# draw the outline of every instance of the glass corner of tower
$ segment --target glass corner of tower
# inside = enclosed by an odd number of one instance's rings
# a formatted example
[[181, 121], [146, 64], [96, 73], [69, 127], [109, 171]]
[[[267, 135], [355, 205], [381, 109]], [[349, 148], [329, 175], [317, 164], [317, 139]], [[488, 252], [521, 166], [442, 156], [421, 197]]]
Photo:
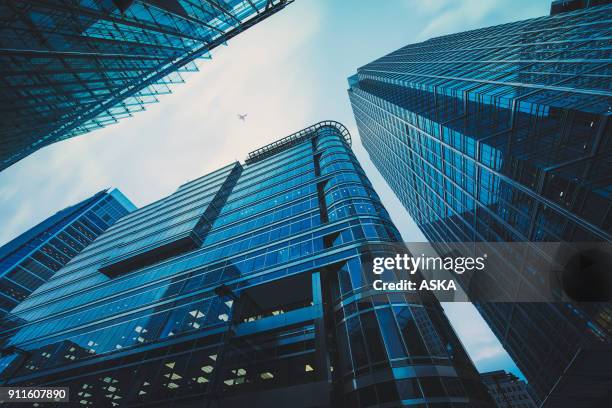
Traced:
[[130, 212], [131, 212], [137, 209], [138, 207], [134, 204], [118, 189], [117, 188], [113, 188], [108, 194], [118, 201], [122, 206]]
[[358, 85], [359, 80], [357, 72], [347, 78], [347, 80], [349, 88], [352, 88]]

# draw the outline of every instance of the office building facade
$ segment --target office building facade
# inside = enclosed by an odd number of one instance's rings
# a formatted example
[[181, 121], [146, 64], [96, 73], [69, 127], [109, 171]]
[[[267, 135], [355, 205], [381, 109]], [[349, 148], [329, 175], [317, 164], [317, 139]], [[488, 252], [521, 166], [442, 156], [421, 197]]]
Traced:
[[182, 185], [175, 193], [125, 216], [15, 310], [26, 324], [0, 335], [7, 339], [0, 365], [0, 376], [5, 384], [69, 386], [74, 406], [128, 406], [319, 407], [334, 406], [489, 407], [493, 405], [474, 367], [434, 297], [428, 292], [417, 294], [375, 292], [371, 286], [373, 275], [367, 266], [374, 256], [394, 256], [401, 238], [350, 148], [350, 134], [339, 122], [321, 122], [250, 153], [244, 164], [237, 162]]
[[290, 0], [99, 0], [83, 2], [52, 1], [13, 1], [0, 3], [0, 60], [1, 72], [0, 111], [3, 119], [0, 128], [0, 171], [44, 146], [109, 125], [145, 109], [146, 104], [156, 102], [159, 95], [169, 93], [171, 84], [183, 82], [183, 73], [197, 71], [197, 60], [210, 58], [211, 50], [285, 7]]
[[118, 189], [110, 191], [101, 191], [75, 205], [65, 208], [17, 237], [0, 248], [0, 331], [7, 325], [14, 325], [10, 311], [52, 276], [119, 219], [136, 208]]
[[496, 404], [497, 408], [537, 408], [538, 404], [530, 392], [527, 384], [514, 375], [502, 370], [482, 373], [481, 376], [483, 382]]
[[[612, 160], [612, 94], [610, 87], [612, 53], [605, 43], [610, 30], [610, 4], [439, 37], [401, 48], [359, 69], [349, 80], [349, 96], [363, 145], [374, 163], [422, 231], [441, 254], [456, 248], [444, 242], [466, 243], [481, 242], [610, 242], [612, 234], [611, 188]], [[477, 305], [482, 315], [547, 406], [585, 407], [608, 398], [612, 383], [609, 373], [612, 332], [610, 304], [485, 303]], [[508, 280], [519, 283], [528, 265]]]

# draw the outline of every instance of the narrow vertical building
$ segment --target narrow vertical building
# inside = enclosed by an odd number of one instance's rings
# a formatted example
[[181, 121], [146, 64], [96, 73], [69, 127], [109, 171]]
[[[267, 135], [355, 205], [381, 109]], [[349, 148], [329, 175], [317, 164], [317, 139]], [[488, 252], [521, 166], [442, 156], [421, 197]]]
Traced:
[[9, 312], [65, 265], [119, 219], [136, 208], [118, 189], [110, 191], [101, 191], [75, 205], [65, 208], [12, 240], [0, 248], [0, 330], [16, 324]]
[[532, 396], [528, 385], [514, 375], [502, 370], [481, 373], [482, 381], [487, 388], [498, 408], [537, 408], [536, 399]]
[[250, 153], [244, 164], [237, 162], [182, 185], [172, 194], [121, 219], [14, 311], [25, 323], [1, 334], [6, 345], [0, 363], [0, 376], [5, 384], [69, 386], [72, 406], [283, 407], [379, 406], [444, 407], [492, 407], [492, 403], [475, 369], [434, 297], [428, 291], [420, 295], [374, 291], [371, 286], [373, 275], [367, 266], [375, 256], [394, 256], [401, 238], [351, 150], [349, 132], [339, 123], [326, 120]]
[[[571, 2], [578, 10], [566, 12], [559, 1], [553, 4], [553, 15], [438, 37], [404, 47], [360, 68], [349, 80], [349, 95], [362, 142], [372, 160], [420, 228], [441, 254], [449, 250], [447, 242], [610, 242], [612, 230], [611, 192], [612, 156], [612, 132], [611, 49], [606, 45], [612, 26], [610, 18], [612, 7], [601, 2]], [[610, 304], [479, 303], [480, 312], [547, 407], [592, 407], [610, 400], [612, 352], [612, 315]]]
[[211, 50], [284, 8], [291, 0], [102, 0], [78, 1], [36, 0], [0, 2], [0, 117], [0, 171], [45, 146], [107, 126], [145, 109], [146, 104], [157, 102], [159, 95], [170, 93], [170, 85], [183, 82], [183, 73], [197, 71], [197, 60], [209, 59]]

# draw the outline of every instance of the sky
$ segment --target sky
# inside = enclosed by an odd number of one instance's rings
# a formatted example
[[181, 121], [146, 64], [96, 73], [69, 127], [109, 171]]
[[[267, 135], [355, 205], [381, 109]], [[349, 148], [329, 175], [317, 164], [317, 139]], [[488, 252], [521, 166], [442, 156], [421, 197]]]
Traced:
[[[117, 187], [139, 207], [172, 193], [180, 185], [236, 160], [244, 161], [248, 152], [322, 120], [336, 120], [346, 125], [353, 137], [353, 149], [405, 240], [411, 242], [426, 240], [370, 161], [360, 142], [347, 94], [346, 78], [356, 72], [357, 68], [403, 46], [436, 36], [545, 15], [549, 12], [550, 0], [390, 0], [377, 2], [362, 0], [297, 0], [282, 11], [242, 33], [212, 53], [212, 59], [199, 61], [200, 72], [186, 75], [186, 84], [174, 85], [172, 94], [160, 96], [161, 103], [146, 106], [147, 110], [111, 126], [43, 148], [0, 173], [0, 246], [59, 210], [106, 188]], [[503, 368], [523, 376], [471, 304], [455, 302], [442, 304], [450, 320], [480, 372]], [[246, 122], [238, 120], [237, 113], [248, 113]]]

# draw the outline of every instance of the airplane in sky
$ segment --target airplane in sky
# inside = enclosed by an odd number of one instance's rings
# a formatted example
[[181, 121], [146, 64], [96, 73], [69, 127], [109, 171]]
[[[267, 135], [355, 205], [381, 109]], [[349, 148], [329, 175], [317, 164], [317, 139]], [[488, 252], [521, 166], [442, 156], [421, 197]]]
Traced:
[[237, 114], [239, 120], [242, 120], [244, 123], [246, 120], [247, 114]]

